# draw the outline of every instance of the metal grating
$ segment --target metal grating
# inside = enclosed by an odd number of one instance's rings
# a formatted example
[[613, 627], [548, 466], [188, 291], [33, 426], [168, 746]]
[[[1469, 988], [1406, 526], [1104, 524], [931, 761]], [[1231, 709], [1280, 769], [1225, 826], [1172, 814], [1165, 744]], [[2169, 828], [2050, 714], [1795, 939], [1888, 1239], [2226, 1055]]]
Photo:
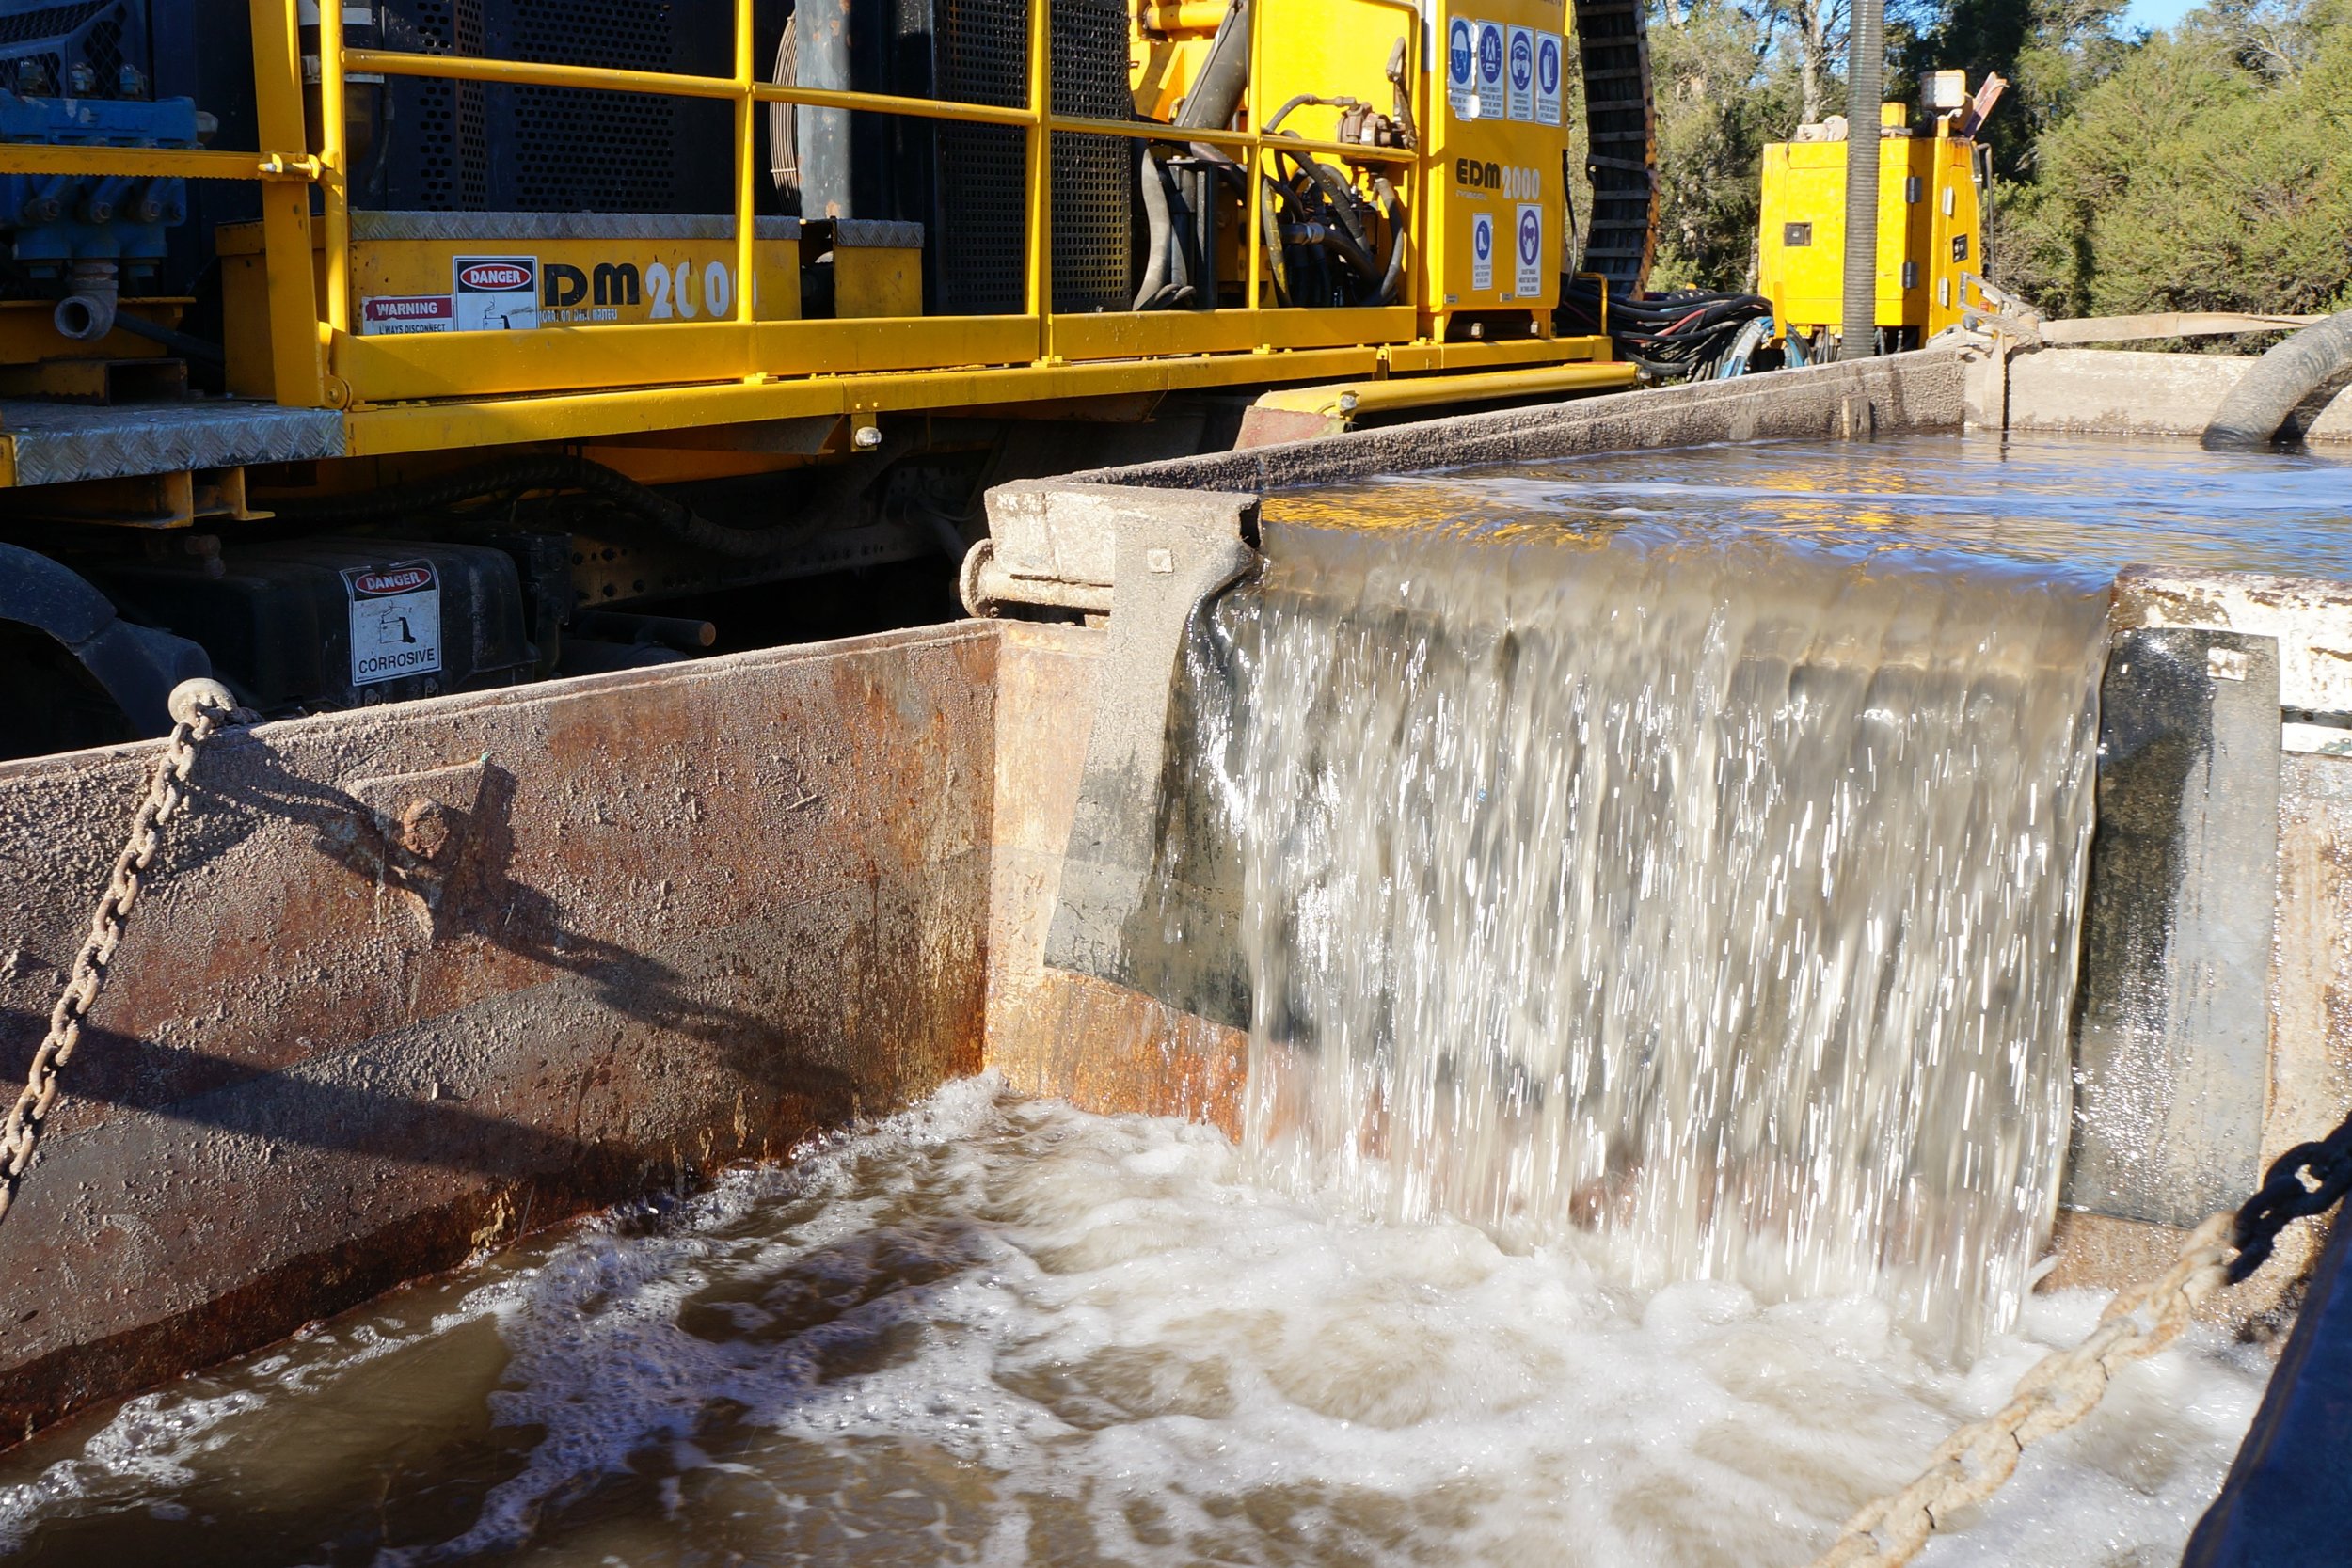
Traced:
[[[516, 206], [526, 211], [660, 212], [675, 204], [674, 148], [678, 135], [676, 101], [644, 95], [527, 87], [515, 93]], [[507, 8], [504, 55], [537, 63], [629, 68], [657, 71], [676, 71], [678, 12], [671, 6], [644, 0], [573, 0], [563, 8], [520, 3]]]
[[[689, 212], [720, 210], [727, 203], [727, 105], [630, 93], [396, 78], [388, 87], [392, 101], [383, 206], [414, 211]], [[706, 74], [729, 70], [732, 28], [712, 24], [712, 13], [663, 0], [386, 0], [382, 23], [386, 48], [429, 54], [459, 54], [546, 63]]]
[[[1017, 313], [1024, 308], [1025, 181], [1025, 134], [1016, 128], [944, 124], [938, 129], [938, 309], [946, 313]], [[1059, 312], [1125, 309], [1133, 294], [1132, 149], [1120, 138], [1060, 134], [1053, 138], [1051, 167], [1053, 309]], [[936, 92], [940, 98], [1007, 106], [1026, 103], [1027, 0], [939, 0], [934, 34]], [[1128, 22], [1120, 0], [1062, 0], [1053, 8], [1051, 46], [1056, 113], [1124, 119], [1134, 115], [1128, 81]]]
[[[948, 314], [1011, 314], [1023, 310], [1025, 264], [1025, 134], [1017, 128], [942, 122], [937, 131], [938, 233], [936, 294], [938, 309]], [[1027, 102], [1025, 0], [939, 0], [933, 37], [936, 94], [944, 100], [1018, 107]]]
[[[1051, 150], [1051, 193], [1054, 309], [1061, 313], [1129, 309], [1135, 291], [1133, 261], [1134, 143], [1108, 136], [1056, 134]], [[1120, 0], [1059, 0], [1051, 10], [1054, 111], [1060, 114], [1122, 120], [1135, 117], [1129, 79], [1128, 14]]]

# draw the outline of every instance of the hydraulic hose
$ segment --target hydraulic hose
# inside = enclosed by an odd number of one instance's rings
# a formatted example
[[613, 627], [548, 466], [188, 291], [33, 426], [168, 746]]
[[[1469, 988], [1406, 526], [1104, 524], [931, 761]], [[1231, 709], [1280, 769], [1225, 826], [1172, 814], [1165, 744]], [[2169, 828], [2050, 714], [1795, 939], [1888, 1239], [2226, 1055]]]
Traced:
[[[357, 524], [386, 522], [499, 495], [532, 490], [575, 490], [587, 494], [687, 545], [718, 555], [745, 560], [769, 558], [798, 546], [833, 520], [826, 506], [813, 506], [806, 521], [771, 529], [747, 529], [711, 522], [686, 506], [607, 467], [579, 456], [548, 453], [498, 459], [454, 474], [359, 496], [315, 502], [275, 502], [275, 510], [287, 518]], [[856, 459], [861, 470], [852, 496], [870, 484], [883, 464], [880, 453]]]
[[1883, 34], [1883, 0], [1852, 0], [1850, 38], [1847, 178], [1840, 360], [1873, 357], [1877, 351], [1876, 321], [1881, 143], [1880, 121], [1885, 55]]
[[1390, 252], [1375, 303], [1385, 306], [1395, 303], [1399, 296], [1406, 256], [1407, 228], [1401, 200], [1387, 176], [1375, 176], [1374, 189], [1389, 218], [1391, 234]]
[[2328, 379], [2352, 368], [2352, 309], [2294, 333], [2262, 356], [2229, 392], [2202, 434], [2201, 444], [2207, 450], [2243, 450], [2267, 446], [2297, 406]]
[[1147, 230], [1147, 264], [1131, 309], [1141, 311], [1154, 308], [1167, 286], [1171, 231], [1168, 200], [1161, 167], [1152, 150], [1144, 150], [1139, 164], [1139, 185]]

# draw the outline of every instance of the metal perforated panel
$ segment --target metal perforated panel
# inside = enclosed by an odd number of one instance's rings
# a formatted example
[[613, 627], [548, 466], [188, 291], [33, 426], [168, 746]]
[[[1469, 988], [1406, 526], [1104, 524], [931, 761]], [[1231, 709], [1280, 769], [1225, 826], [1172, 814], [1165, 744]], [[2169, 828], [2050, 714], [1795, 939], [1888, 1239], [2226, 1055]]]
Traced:
[[[1025, 193], [1024, 133], [1012, 128], [948, 124], [939, 128], [939, 234], [936, 292], [940, 309], [952, 313], [1011, 313], [1023, 309]], [[1057, 134], [1052, 150], [1053, 309], [1062, 311], [1123, 309], [1133, 293], [1132, 148], [1121, 139]], [[935, 63], [937, 92], [941, 98], [1006, 106], [1026, 103], [1026, 0], [938, 0]], [[1124, 119], [1133, 116], [1127, 73], [1127, 20], [1119, 0], [1060, 0], [1052, 12], [1053, 105], [1057, 113]]]
[[[728, 106], [636, 94], [394, 78], [383, 206], [415, 211], [702, 212], [727, 208]], [[719, 12], [661, 0], [387, 0], [383, 24], [386, 47], [421, 53], [471, 55], [545, 63], [718, 75], [731, 71], [732, 30]]]

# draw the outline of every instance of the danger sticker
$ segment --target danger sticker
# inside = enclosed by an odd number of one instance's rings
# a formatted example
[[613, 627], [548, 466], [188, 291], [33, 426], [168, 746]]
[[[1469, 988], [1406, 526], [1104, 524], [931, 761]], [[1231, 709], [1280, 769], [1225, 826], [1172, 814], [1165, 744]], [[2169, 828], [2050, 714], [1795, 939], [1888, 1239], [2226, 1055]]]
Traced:
[[1493, 286], [1493, 261], [1495, 245], [1494, 219], [1491, 212], [1481, 210], [1472, 214], [1470, 230], [1472, 265], [1471, 270], [1471, 287], [1473, 292], [1490, 291]]
[[352, 681], [356, 687], [437, 672], [442, 668], [440, 593], [435, 569], [429, 562], [417, 561], [373, 568], [352, 568], [343, 570], [349, 599]]
[[452, 295], [366, 296], [361, 302], [361, 335], [378, 335], [455, 331], [455, 309]]
[[534, 329], [540, 325], [538, 307], [538, 262], [536, 257], [456, 257], [453, 260], [453, 296], [455, 331]]
[[1541, 204], [1521, 204], [1517, 209], [1515, 293], [1521, 299], [1536, 298], [1542, 292], [1543, 211]]

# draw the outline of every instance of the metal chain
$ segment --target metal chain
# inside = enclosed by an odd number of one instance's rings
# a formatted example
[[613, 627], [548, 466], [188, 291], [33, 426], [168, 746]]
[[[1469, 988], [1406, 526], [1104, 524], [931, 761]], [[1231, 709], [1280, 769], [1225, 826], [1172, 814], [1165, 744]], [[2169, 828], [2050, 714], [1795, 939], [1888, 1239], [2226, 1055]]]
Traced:
[[215, 681], [183, 681], [171, 694], [167, 704], [175, 723], [91, 922], [90, 928], [50, 1017], [48, 1033], [34, 1055], [24, 1085], [0, 1132], [0, 1220], [4, 1220], [36, 1155], [41, 1132], [59, 1094], [61, 1073], [69, 1064], [103, 984], [162, 842], [160, 830], [186, 800], [186, 783], [199, 749], [233, 713], [231, 694]]
[[1989, 1499], [2015, 1470], [2024, 1447], [2076, 1423], [2096, 1406], [2120, 1366], [2159, 1351], [2187, 1324], [2197, 1304], [2225, 1282], [2237, 1215], [2225, 1212], [2210, 1216], [2191, 1233], [2172, 1266], [2155, 1280], [2119, 1293], [2106, 1307], [2095, 1330], [2079, 1345], [2048, 1355], [2020, 1377], [2010, 1401], [1992, 1417], [1959, 1428], [1934, 1451], [1922, 1473], [1904, 1489], [1868, 1504], [1850, 1520], [1839, 1539], [1811, 1568], [1899, 1568], [1923, 1547], [1930, 1535], [1959, 1510]]

